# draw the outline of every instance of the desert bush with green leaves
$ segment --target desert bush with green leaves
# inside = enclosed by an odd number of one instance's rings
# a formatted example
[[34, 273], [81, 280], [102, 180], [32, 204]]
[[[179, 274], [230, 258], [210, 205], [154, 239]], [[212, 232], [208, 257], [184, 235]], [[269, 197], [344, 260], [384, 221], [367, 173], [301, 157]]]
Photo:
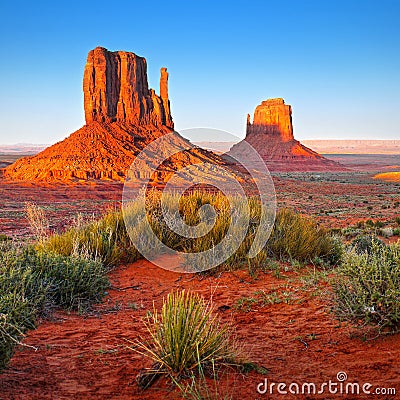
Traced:
[[400, 327], [400, 241], [395, 244], [385, 245], [373, 239], [368, 248], [362, 253], [356, 247], [345, 254], [342, 266], [338, 269], [338, 275], [333, 283], [333, 295], [334, 302], [333, 309], [341, 320], [349, 320], [359, 324], [361, 320], [363, 324], [376, 326], [380, 331], [399, 331]]
[[238, 365], [240, 356], [239, 351], [230, 326], [222, 323], [211, 304], [198, 295], [183, 291], [170, 293], [164, 301], [160, 312], [154, 307], [153, 314], [146, 319], [145, 324], [149, 337], [137, 342], [135, 350], [149, 358], [153, 366], [139, 376], [139, 384], [143, 387], [149, 387], [158, 376], [165, 375], [177, 378], [197, 370], [199, 368], [206, 369], [216, 365]]
[[62, 307], [68, 309], [84, 309], [94, 302], [100, 301], [109, 285], [105, 269], [101, 263], [78, 257], [67, 257], [39, 251], [32, 246], [24, 247], [17, 247], [2, 245], [0, 255], [0, 370], [6, 366], [14, 350], [27, 330], [35, 328], [38, 318], [47, 316], [56, 307]]
[[[244, 200], [239, 197], [230, 198], [232, 205], [222, 193], [212, 193], [196, 191], [181, 197], [173, 194], [163, 195], [163, 207], [161, 203], [161, 193], [150, 190], [144, 204], [140, 200], [132, 202], [121, 211], [109, 212], [97, 221], [93, 221], [77, 226], [72, 226], [63, 233], [52, 235], [38, 245], [46, 251], [64, 255], [83, 255], [102, 262], [109, 266], [124, 262], [133, 262], [141, 256], [131, 243], [129, 235], [147, 248], [154, 249], [154, 253], [161, 252], [160, 241], [169, 248], [183, 253], [186, 263], [198, 271], [206, 269], [211, 262], [219, 257], [218, 251], [222, 254], [231, 254], [223, 264], [230, 268], [240, 268], [249, 262], [247, 255], [258, 229], [268, 229], [260, 226], [261, 214], [261, 204], [256, 196]], [[303, 262], [327, 263], [333, 265], [339, 263], [342, 251], [341, 242], [334, 238], [330, 232], [311, 218], [296, 213], [289, 209], [283, 209], [278, 212], [271, 236], [261, 256], [250, 262], [258, 264], [267, 255], [284, 260], [297, 260]], [[198, 226], [199, 230], [205, 232], [198, 237], [185, 237], [177, 233], [172, 229], [175, 222], [181, 219], [189, 226]], [[204, 212], [204, 205], [213, 211], [208, 216]], [[233, 220], [237, 221], [233, 228], [229, 231]], [[146, 229], [148, 223], [152, 229], [151, 233]], [[126, 228], [124, 223], [128, 223], [129, 234]], [[204, 251], [204, 260], [199, 256]], [[144, 208], [146, 220], [142, 217]], [[222, 241], [229, 234], [229, 240]], [[250, 213], [247, 221], [246, 213]]]

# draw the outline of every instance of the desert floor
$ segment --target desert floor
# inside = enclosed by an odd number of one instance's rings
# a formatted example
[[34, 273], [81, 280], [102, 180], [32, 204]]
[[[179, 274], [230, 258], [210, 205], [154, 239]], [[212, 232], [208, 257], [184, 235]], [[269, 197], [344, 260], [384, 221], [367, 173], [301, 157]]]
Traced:
[[[23, 343], [38, 348], [21, 347], [17, 350], [7, 370], [0, 375], [0, 399], [134, 399], [179, 398], [178, 392], [163, 378], [150, 389], [141, 393], [134, 379], [141, 369], [149, 366], [149, 361], [128, 347], [145, 331], [142, 319], [154, 306], [159, 308], [163, 298], [173, 289], [191, 289], [211, 299], [222, 318], [236, 327], [237, 336], [249, 359], [268, 369], [266, 376], [253, 372], [246, 374], [228, 370], [220, 371], [219, 392], [231, 394], [234, 399], [289, 398], [307, 398], [336, 399], [339, 395], [304, 396], [259, 395], [255, 387], [266, 378], [271, 382], [313, 382], [317, 384], [336, 379], [337, 372], [344, 371], [348, 377], [347, 382], [371, 383], [375, 387], [395, 387], [400, 393], [400, 335], [376, 338], [348, 324], [340, 324], [330, 311], [329, 288], [325, 280], [329, 272], [316, 270], [311, 266], [301, 269], [289, 264], [280, 264], [280, 275], [273, 271], [251, 273], [247, 269], [208, 276], [188, 275], [165, 271], [144, 260], [132, 264], [119, 266], [110, 273], [112, 288], [104, 301], [87, 314], [56, 312], [51, 320], [43, 321], [35, 331], [29, 332]], [[345, 173], [284, 173], [274, 174], [278, 206], [290, 206], [301, 212], [312, 215], [329, 227], [345, 227], [367, 219], [391, 221], [400, 214], [400, 184], [383, 182], [371, 179], [376, 172], [387, 170], [385, 166], [370, 164]], [[0, 232], [22, 238], [31, 235], [24, 214], [25, 202], [34, 202], [44, 207], [53, 230], [58, 231], [69, 225], [79, 212], [87, 217], [100, 215], [105, 209], [119, 207], [122, 185], [112, 183], [45, 186], [7, 182], [3, 180], [0, 184]], [[265, 305], [257, 301], [262, 290], [276, 299], [274, 304]], [[396, 397], [375, 395], [374, 398], [389, 399]], [[347, 398], [369, 398], [361, 395]]]

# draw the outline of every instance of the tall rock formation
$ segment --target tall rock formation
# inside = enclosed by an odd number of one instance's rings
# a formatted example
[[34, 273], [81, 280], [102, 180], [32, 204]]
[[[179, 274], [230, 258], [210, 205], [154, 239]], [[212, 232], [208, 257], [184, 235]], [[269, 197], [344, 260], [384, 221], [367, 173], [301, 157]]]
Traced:
[[250, 116], [248, 113], [247, 126], [247, 135], [266, 134], [281, 139], [281, 141], [286, 142], [294, 140], [292, 121], [292, 109], [290, 105], [286, 105], [282, 98], [277, 98], [264, 101], [255, 108], [253, 123], [250, 122]]
[[[6, 168], [4, 174], [6, 178], [25, 181], [66, 182], [81, 180], [105, 180], [124, 181], [128, 171], [137, 154], [141, 151], [152, 141], [163, 135], [173, 132], [173, 126], [168, 95], [168, 73], [166, 68], [161, 68], [160, 89], [160, 96], [148, 87], [146, 59], [133, 53], [121, 51], [111, 52], [100, 46], [89, 52], [83, 78], [85, 125], [62, 141], [51, 146], [34, 156], [22, 158]], [[215, 154], [196, 148], [174, 156], [163, 165], [157, 179], [164, 179], [172, 171], [188, 164], [205, 162], [216, 163], [223, 163], [222, 159]], [[178, 149], [183, 147], [185, 140], [175, 132], [173, 145]], [[148, 165], [153, 163], [149, 156]], [[140, 178], [140, 170], [136, 175]]]
[[[147, 64], [145, 58], [138, 56], [134, 53], [121, 51], [111, 52], [104, 48], [98, 47], [89, 52], [84, 72], [83, 86], [84, 96], [84, 106], [86, 123], [89, 124], [94, 121], [111, 123], [112, 122], [126, 122], [134, 125], [152, 124], [156, 126], [164, 126], [173, 129], [173, 124], [168, 101], [168, 74], [165, 67], [161, 69], [160, 87], [164, 88], [160, 96], [156, 95], [154, 90], [148, 88], [147, 71]], [[166, 100], [164, 97], [166, 92]]]
[[[255, 148], [271, 171], [312, 171], [335, 170], [344, 170], [344, 167], [333, 161], [329, 160], [312, 150], [304, 146], [298, 141], [294, 139], [292, 119], [292, 110], [291, 106], [286, 104], [282, 98], [275, 98], [263, 101], [256, 107], [252, 124], [250, 114], [247, 115], [247, 121], [246, 136], [244, 140]], [[240, 142], [233, 146], [227, 154], [234, 156], [246, 151], [246, 148]]]

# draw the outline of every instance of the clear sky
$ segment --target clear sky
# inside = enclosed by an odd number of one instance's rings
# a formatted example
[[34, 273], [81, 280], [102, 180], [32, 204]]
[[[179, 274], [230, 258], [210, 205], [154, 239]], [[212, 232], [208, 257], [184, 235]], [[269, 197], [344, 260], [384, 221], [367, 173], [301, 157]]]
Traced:
[[246, 118], [263, 99], [282, 96], [292, 106], [295, 135], [298, 139], [400, 139], [400, 0], [356, 0], [190, 1], [49, 1], [1, 1], [0, 46], [0, 144], [22, 143], [55, 143], [84, 124], [82, 84], [83, 70], [88, 50], [100, 45], [111, 50], [132, 51], [147, 58], [150, 86], [158, 90], [159, 68], [166, 65], [170, 74], [169, 85], [173, 116], [177, 130], [195, 127], [209, 127], [226, 130], [243, 138]]

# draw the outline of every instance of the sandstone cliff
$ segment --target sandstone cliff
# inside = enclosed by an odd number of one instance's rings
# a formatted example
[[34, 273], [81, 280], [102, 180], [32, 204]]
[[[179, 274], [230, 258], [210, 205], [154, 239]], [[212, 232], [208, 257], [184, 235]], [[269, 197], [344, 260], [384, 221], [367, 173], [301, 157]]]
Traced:
[[[254, 113], [253, 123], [249, 114], [247, 116], [247, 123], [246, 136], [244, 140], [255, 148], [271, 171], [308, 171], [331, 170], [344, 170], [344, 167], [333, 161], [329, 160], [312, 150], [304, 146], [298, 141], [294, 139], [292, 119], [292, 109], [290, 105], [286, 105], [282, 98], [267, 99], [257, 106]], [[235, 156], [246, 150], [244, 146], [240, 142], [231, 148], [227, 155]]]
[[173, 129], [173, 123], [169, 108], [167, 81], [168, 75], [165, 68], [161, 69], [160, 85], [162, 89], [161, 96], [156, 95], [154, 90], [148, 87], [146, 59], [133, 53], [121, 51], [111, 52], [100, 46], [89, 52], [84, 72], [83, 86], [84, 96], [84, 107], [86, 123], [89, 124], [94, 121], [105, 122], [127, 122], [135, 125], [152, 124], [156, 126], [165, 126]]
[[[104, 180], [123, 181], [136, 155], [155, 139], [168, 133], [174, 132], [168, 95], [168, 73], [166, 68], [161, 68], [160, 87], [160, 96], [148, 87], [146, 60], [133, 53], [120, 51], [110, 52], [100, 46], [89, 52], [83, 78], [85, 125], [65, 139], [49, 147], [34, 156], [22, 158], [5, 169], [4, 176], [10, 179], [46, 182], [65, 182], [85, 180]], [[177, 154], [160, 167], [158, 179], [162, 180], [172, 171], [189, 164], [202, 162], [223, 163], [221, 158], [210, 152], [197, 148]], [[178, 148], [185, 146], [185, 140], [175, 132], [175, 143], [171, 144]], [[153, 162], [149, 157], [148, 164]], [[140, 170], [137, 175], [140, 179]]]

